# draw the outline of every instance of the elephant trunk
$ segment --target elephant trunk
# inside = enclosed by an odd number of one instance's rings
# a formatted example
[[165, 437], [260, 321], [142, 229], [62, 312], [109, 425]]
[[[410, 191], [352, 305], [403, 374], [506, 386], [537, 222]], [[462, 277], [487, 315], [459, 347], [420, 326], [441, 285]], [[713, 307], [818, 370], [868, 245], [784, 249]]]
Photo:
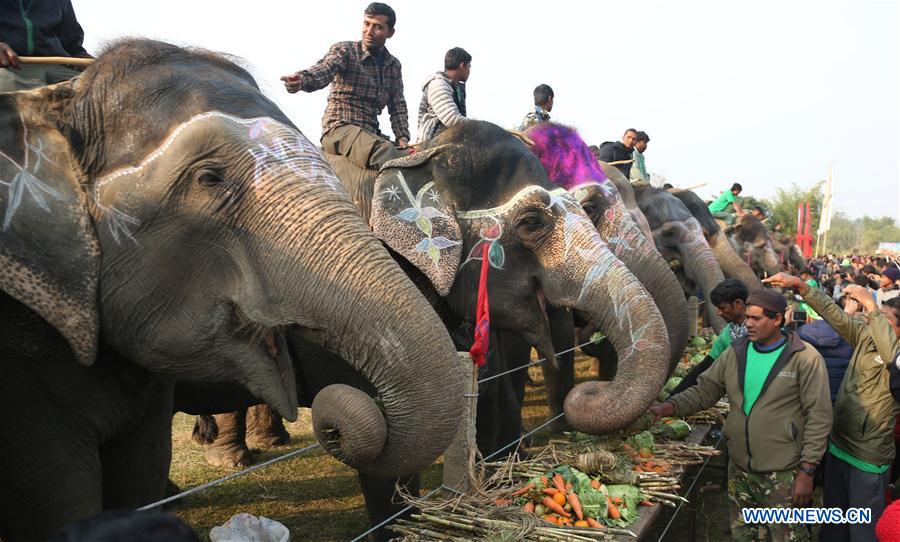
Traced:
[[651, 294], [665, 322], [668, 334], [670, 355], [669, 372], [673, 371], [680, 360], [690, 332], [687, 303], [677, 278], [665, 260], [635, 223], [622, 202], [618, 199], [598, 224], [601, 237], [608, 242], [613, 252], [628, 268]]
[[359, 389], [343, 384], [333, 384], [322, 389], [312, 401], [313, 429], [321, 445], [339, 460], [361, 471], [386, 476], [412, 474], [429, 465], [446, 449], [461, 420], [463, 385], [461, 367], [454, 347], [444, 326], [429, 304], [381, 246], [372, 239], [373, 246], [354, 255], [354, 261], [335, 266], [325, 282], [332, 285], [327, 304], [339, 317], [327, 325], [305, 333], [308, 338], [341, 356], [374, 388], [374, 398]]
[[[668, 374], [669, 361], [668, 340], [665, 324], [655, 303], [636, 277], [610, 252], [592, 223], [586, 219], [573, 221], [573, 226], [567, 233], [572, 249], [566, 248], [552, 265], [545, 266], [549, 275], [544, 285], [548, 301], [574, 309], [587, 317], [589, 325], [602, 329], [615, 347], [619, 361], [617, 374], [611, 382], [588, 382], [577, 385], [568, 395], [564, 404], [566, 419], [576, 430], [594, 434], [608, 433], [625, 427], [646, 410], [664, 384]], [[572, 277], [576, 279], [577, 288], [572, 288]]]
[[682, 261], [686, 274], [691, 280], [699, 285], [704, 295], [708, 321], [717, 334], [726, 326], [724, 320], [716, 314], [716, 308], [710, 301], [710, 291], [724, 280], [724, 276], [715, 256], [703, 236], [698, 222], [691, 239], [680, 244], [679, 249], [682, 254]]
[[781, 272], [782, 268], [778, 257], [768, 242], [763, 249], [763, 266], [766, 273], [769, 277], [773, 276]]
[[761, 289], [762, 285], [759, 279], [747, 263], [735, 252], [733, 247], [721, 229], [717, 234], [712, 245], [714, 254], [725, 276], [729, 278], [734, 278], [739, 280], [745, 284], [749, 291]]

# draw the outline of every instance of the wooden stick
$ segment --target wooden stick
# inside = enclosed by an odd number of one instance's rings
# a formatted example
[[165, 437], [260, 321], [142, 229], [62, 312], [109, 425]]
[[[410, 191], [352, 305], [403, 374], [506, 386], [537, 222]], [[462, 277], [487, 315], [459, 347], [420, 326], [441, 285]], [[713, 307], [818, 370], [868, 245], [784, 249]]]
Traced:
[[610, 166], [615, 166], [620, 165], [629, 164], [634, 162], [634, 159], [630, 159], [626, 160], [622, 160], [610, 162], [605, 163]]
[[691, 186], [687, 188], [682, 189], [684, 190], [693, 190], [707, 185], [709, 183], [705, 182], [703, 183]]
[[42, 57], [26, 56], [18, 57], [20, 63], [25, 64], [32, 64], [39, 65], [54, 64], [63, 65], [88, 66], [90, 65], [96, 60], [92, 58], [83, 58], [54, 56]]

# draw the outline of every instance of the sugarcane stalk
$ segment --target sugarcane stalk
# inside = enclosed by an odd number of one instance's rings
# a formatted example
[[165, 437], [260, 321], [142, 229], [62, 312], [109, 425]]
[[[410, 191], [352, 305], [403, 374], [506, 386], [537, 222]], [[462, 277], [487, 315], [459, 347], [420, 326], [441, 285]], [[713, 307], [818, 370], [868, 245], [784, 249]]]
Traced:
[[681, 501], [685, 503], [689, 503], [689, 500], [681, 496], [672, 494], [668, 494], [659, 492], [651, 491], [645, 491], [646, 494], [653, 496], [664, 498], [677, 500]]

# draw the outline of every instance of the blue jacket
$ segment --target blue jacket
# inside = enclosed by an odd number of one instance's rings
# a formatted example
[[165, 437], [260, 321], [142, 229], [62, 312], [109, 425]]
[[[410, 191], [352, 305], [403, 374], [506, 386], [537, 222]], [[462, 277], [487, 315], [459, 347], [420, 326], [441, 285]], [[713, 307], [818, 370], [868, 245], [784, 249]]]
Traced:
[[826, 364], [829, 380], [831, 398], [833, 405], [854, 349], [831, 327], [823, 320], [815, 320], [800, 327], [797, 333], [805, 341], [811, 344], [822, 356]]

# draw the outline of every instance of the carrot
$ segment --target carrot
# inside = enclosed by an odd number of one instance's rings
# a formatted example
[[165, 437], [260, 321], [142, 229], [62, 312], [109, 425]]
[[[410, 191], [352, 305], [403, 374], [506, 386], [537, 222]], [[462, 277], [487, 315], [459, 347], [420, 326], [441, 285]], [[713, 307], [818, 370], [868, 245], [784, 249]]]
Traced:
[[546, 515], [542, 518], [543, 520], [553, 524], [558, 524], [555, 516], [549, 514], [547, 515]]
[[601, 487], [601, 483], [597, 480], [593, 479], [594, 480], [591, 480], [590, 484], [592, 488], [598, 491], [600, 491]]
[[633, 471], [638, 472], [644, 472], [644, 469], [640, 466], [642, 465], [634, 465], [633, 470]]
[[546, 476], [542, 476], [540, 477], [542, 484], [542, 485], [544, 488], [549, 487], [550, 483], [547, 477]]
[[588, 521], [583, 520], [579, 520], [574, 523], [575, 528], [576, 527], [582, 527], [582, 528], [586, 527], [590, 527]]
[[552, 496], [558, 493], [558, 490], [554, 488], [545, 488], [541, 491], [545, 494]]
[[653, 506], [653, 504], [651, 501], [647, 500], [643, 500], [638, 503], [642, 506]]
[[621, 518], [621, 513], [618, 507], [610, 501], [608, 508], [608, 517], [613, 520], [617, 520]]
[[579, 520], [583, 520], [584, 517], [580, 501], [578, 495], [574, 492], [569, 492], [568, 497], [569, 503], [571, 504], [572, 508], [576, 515]]
[[511, 503], [510, 499], [509, 499], [498, 498], [494, 501], [496, 506], [507, 506]]
[[542, 504], [548, 509], [561, 516], [566, 517], [570, 517], [570, 514], [564, 510], [564, 508], [559, 504], [551, 497], [546, 497], [542, 500]]
[[535, 489], [535, 483], [531, 482], [520, 489], [511, 494], [512, 497], [517, 497], [521, 496], [534, 489]]
[[565, 482], [561, 474], [557, 473], [553, 476], [553, 481], [554, 487], [561, 492], [565, 493], [566, 491]]
[[566, 482], [565, 486], [566, 490], [567, 493], [572, 491], [574, 487], [572, 483], [573, 482]]
[[604, 526], [595, 519], [590, 517], [589, 516], [586, 520], [589, 526], [592, 528], [602, 529], [603, 527]]
[[565, 506], [565, 505], [567, 501], [566, 495], [565, 493], [557, 492], [556, 494], [552, 496], [553, 500], [559, 504], [561, 506]]
[[535, 504], [532, 502], [527, 502], [523, 507], [523, 508], [526, 512], [533, 513], [535, 510]]

